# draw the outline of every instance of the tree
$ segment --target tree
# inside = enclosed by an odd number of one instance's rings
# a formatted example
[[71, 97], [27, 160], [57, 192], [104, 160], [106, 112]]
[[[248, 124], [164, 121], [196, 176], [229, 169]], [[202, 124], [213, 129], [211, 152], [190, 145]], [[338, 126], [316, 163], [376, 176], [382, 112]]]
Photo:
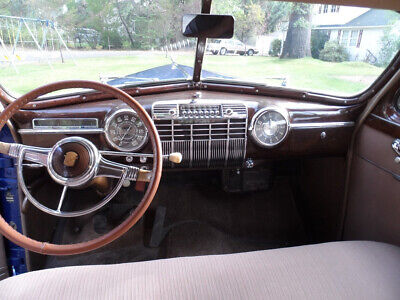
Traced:
[[260, 34], [263, 30], [264, 20], [265, 16], [260, 5], [252, 3], [251, 4], [245, 5], [244, 8], [236, 13], [235, 32], [236, 36], [243, 42], [247, 42], [249, 38], [255, 35]]
[[280, 29], [283, 23], [287, 22], [289, 18], [291, 6], [290, 2], [266, 1], [261, 0], [260, 4], [265, 14], [265, 23], [264, 27], [265, 27], [264, 31], [267, 33], [275, 32], [275, 31]]
[[302, 58], [307, 56], [311, 56], [310, 40], [311, 36], [311, 5], [302, 3], [293, 3], [289, 19], [289, 23], [285, 42], [284, 43], [282, 53], [280, 58]]
[[319, 57], [320, 51], [325, 48], [325, 43], [329, 41], [330, 37], [326, 30], [312, 30], [311, 37], [311, 54], [313, 58], [318, 59]]

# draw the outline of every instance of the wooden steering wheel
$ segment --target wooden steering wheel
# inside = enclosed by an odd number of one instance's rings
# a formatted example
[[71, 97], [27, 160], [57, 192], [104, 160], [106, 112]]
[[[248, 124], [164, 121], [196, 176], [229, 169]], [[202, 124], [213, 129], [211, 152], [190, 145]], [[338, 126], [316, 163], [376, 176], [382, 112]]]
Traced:
[[[61, 217], [72, 217], [91, 213], [108, 203], [118, 191], [125, 179], [149, 182], [148, 188], [139, 204], [131, 214], [122, 223], [106, 234], [88, 241], [74, 244], [53, 244], [32, 239], [18, 232], [12, 227], [0, 216], [0, 233], [16, 244], [31, 251], [43, 254], [58, 255], [69, 255], [87, 252], [101, 247], [115, 240], [129, 230], [143, 215], [152, 201], [158, 188], [162, 172], [162, 150], [158, 133], [149, 115], [137, 101], [122, 90], [96, 82], [75, 80], [53, 83], [36, 89], [22, 96], [8, 106], [0, 115], [0, 130], [15, 113], [28, 103], [39, 97], [58, 90], [77, 88], [92, 89], [105, 93], [124, 102], [132, 108], [147, 128], [153, 154], [153, 166], [151, 171], [142, 170], [134, 166], [116, 163], [104, 158], [94, 144], [88, 140], [81, 137], [68, 137], [58, 142], [51, 148], [42, 148], [29, 146], [21, 144], [11, 144], [0, 142], [0, 153], [6, 154], [17, 159], [18, 163], [18, 180], [21, 187], [30, 202], [38, 208], [47, 213]], [[25, 184], [21, 170], [23, 160], [36, 163], [46, 167], [52, 179], [63, 186], [63, 191], [57, 209], [51, 209], [38, 202], [30, 193]], [[89, 209], [80, 211], [68, 212], [62, 212], [62, 206], [67, 188], [83, 186], [95, 178], [96, 177], [104, 177], [119, 178], [118, 185], [100, 203]]]

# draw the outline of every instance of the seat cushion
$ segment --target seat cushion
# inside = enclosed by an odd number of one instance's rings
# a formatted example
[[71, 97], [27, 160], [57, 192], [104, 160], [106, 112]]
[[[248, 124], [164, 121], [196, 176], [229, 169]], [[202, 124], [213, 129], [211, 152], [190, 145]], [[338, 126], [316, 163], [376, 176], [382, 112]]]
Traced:
[[385, 244], [373, 242], [353, 241], [355, 242], [338, 242], [262, 251], [235, 254], [177, 258], [127, 264], [66, 267], [32, 272], [10, 278], [0, 282], [0, 299], [267, 299], [396, 299], [400, 299], [400, 248]]

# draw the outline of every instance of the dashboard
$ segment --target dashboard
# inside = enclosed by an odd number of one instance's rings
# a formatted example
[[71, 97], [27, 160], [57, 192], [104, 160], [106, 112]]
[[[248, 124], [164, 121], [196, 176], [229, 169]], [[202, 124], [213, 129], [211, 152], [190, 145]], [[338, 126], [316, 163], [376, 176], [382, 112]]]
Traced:
[[[360, 110], [360, 105], [344, 106], [323, 104], [287, 99], [263, 96], [245, 95], [224, 92], [192, 91], [184, 91], [135, 97], [151, 116], [160, 136], [164, 154], [175, 152], [182, 152], [183, 160], [179, 166], [169, 162], [164, 164], [166, 168], [229, 168], [252, 167], [256, 161], [267, 159], [284, 158], [316, 154], [342, 154], [346, 152], [356, 116]], [[134, 111], [121, 101], [111, 99], [38, 109], [21, 110], [14, 118], [23, 143], [35, 146], [50, 147], [65, 136], [83, 136], [91, 140], [100, 149], [127, 152], [141, 152], [146, 153], [150, 150], [147, 130]]]

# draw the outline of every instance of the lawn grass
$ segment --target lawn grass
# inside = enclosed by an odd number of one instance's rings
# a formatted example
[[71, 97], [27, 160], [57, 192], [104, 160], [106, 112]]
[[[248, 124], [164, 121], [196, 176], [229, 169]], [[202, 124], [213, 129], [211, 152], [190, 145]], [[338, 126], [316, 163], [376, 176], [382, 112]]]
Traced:
[[[220, 56], [206, 55], [203, 68], [210, 71], [235, 77], [248, 81], [255, 81], [273, 85], [280, 85], [281, 81], [268, 78], [272, 77], [285, 77], [288, 82], [287, 86], [306, 90], [323, 91], [328, 93], [346, 95], [358, 93], [370, 85], [383, 69], [365, 63], [357, 62], [331, 63], [310, 58], [298, 59], [281, 59], [269, 57], [255, 56], [251, 57], [245, 56]], [[150, 68], [167, 64], [172, 62], [162, 54], [149, 52], [127, 56], [101, 57], [76, 59], [76, 66], [71, 59], [63, 63], [54, 61], [52, 70], [47, 64], [18, 64], [19, 75], [12, 68], [3, 64], [0, 70], [0, 83], [7, 89], [15, 94], [22, 94], [44, 84], [60, 80], [73, 79], [99, 80], [100, 75], [113, 76], [123, 76]], [[193, 66], [194, 54], [178, 53], [173, 55], [177, 63]]]
[[288, 87], [307, 90], [328, 92], [334, 94], [349, 95], [357, 93], [368, 87], [384, 70], [363, 62], [354, 62], [332, 63], [310, 58], [298, 59], [282, 59], [270, 57], [255, 56], [253, 57], [236, 57], [233, 64], [233, 57], [213, 57], [209, 56], [205, 58], [205, 64], [204, 68], [208, 70], [223, 73], [223, 70], [227, 70], [225, 73], [246, 79], [261, 82], [273, 85], [281, 83], [267, 78], [268, 77], [286, 77]]

